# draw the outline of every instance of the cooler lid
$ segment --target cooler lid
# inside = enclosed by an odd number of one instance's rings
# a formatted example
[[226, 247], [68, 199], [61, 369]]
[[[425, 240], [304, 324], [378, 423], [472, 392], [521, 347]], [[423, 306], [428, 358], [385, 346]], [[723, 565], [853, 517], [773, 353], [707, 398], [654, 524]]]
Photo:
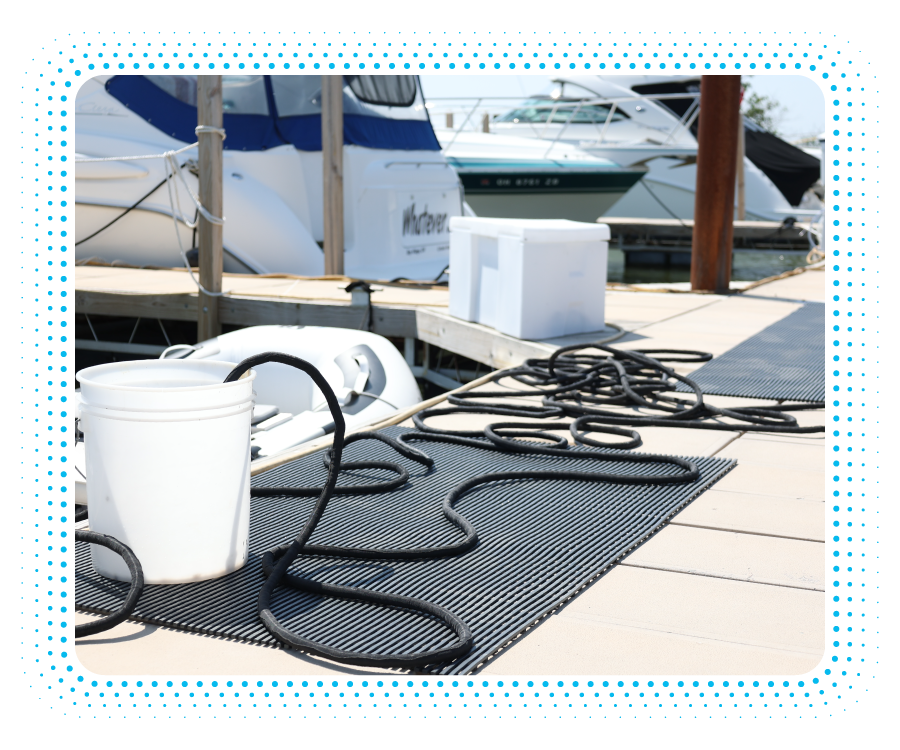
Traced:
[[561, 219], [515, 219], [459, 216], [450, 218], [450, 227], [451, 233], [455, 231], [467, 231], [473, 234], [494, 238], [505, 237], [514, 237], [525, 242], [548, 243], [579, 242], [608, 242], [610, 238], [610, 227], [605, 224], [579, 222]]

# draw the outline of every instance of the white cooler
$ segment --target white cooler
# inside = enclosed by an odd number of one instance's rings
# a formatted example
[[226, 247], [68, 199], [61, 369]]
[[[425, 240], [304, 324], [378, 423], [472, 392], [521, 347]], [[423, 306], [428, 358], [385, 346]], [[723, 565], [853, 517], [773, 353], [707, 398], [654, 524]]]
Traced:
[[605, 327], [604, 308], [610, 231], [608, 225], [559, 220], [502, 219], [474, 217], [452, 217], [450, 221], [450, 315], [492, 327], [504, 333], [522, 339], [541, 339], [601, 330]]

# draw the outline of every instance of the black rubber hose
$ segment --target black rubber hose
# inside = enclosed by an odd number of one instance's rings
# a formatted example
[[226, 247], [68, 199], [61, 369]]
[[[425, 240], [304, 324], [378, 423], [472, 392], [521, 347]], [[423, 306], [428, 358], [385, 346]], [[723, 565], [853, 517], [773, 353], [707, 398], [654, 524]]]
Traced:
[[[253, 496], [318, 496], [318, 502], [295, 540], [265, 553], [262, 562], [266, 579], [259, 596], [258, 611], [265, 628], [284, 644], [337, 661], [362, 666], [408, 668], [447, 661], [469, 652], [474, 638], [466, 625], [449, 611], [430, 602], [351, 587], [320, 583], [287, 572], [291, 564], [301, 555], [319, 555], [372, 560], [395, 559], [433, 559], [464, 554], [478, 544], [477, 530], [453, 507], [463, 495], [484, 484], [497, 481], [522, 480], [565, 480], [625, 484], [670, 484], [696, 481], [701, 474], [694, 463], [678, 457], [592, 451], [571, 451], [567, 442], [541, 432], [536, 435], [552, 441], [553, 448], [519, 440], [514, 437], [535, 437], [534, 429], [569, 429], [579, 442], [589, 442], [584, 433], [598, 431], [629, 437], [626, 447], [639, 444], [640, 438], [635, 432], [596, 425], [596, 420], [584, 419], [572, 422], [498, 423], [480, 432], [463, 431], [452, 434], [427, 427], [423, 420], [449, 410], [430, 410], [414, 417], [418, 430], [395, 439], [376, 433], [361, 433], [345, 440], [345, 425], [338, 402], [326, 380], [316, 368], [301, 359], [278, 353], [265, 353], [244, 360], [225, 379], [230, 383], [254, 366], [267, 362], [286, 363], [308, 374], [325, 397], [335, 424], [333, 446], [324, 459], [328, 475], [324, 487], [278, 487], [250, 488]], [[411, 441], [450, 442], [490, 450], [522, 452], [612, 463], [664, 464], [679, 468], [676, 473], [636, 474], [605, 472], [542, 470], [491, 473], [464, 481], [452, 489], [441, 502], [445, 518], [463, 533], [461, 541], [440, 547], [401, 549], [350, 548], [308, 543], [331, 497], [336, 494], [371, 494], [393, 490], [408, 480], [406, 469], [390, 462], [342, 462], [343, 449], [347, 443], [369, 439], [380, 440], [410, 459], [431, 468], [434, 462], [424, 453], [407, 444]], [[333, 596], [420, 612], [436, 618], [454, 632], [458, 640], [447, 648], [410, 654], [371, 654], [333, 648], [306, 638], [280, 623], [271, 610], [271, 597], [280, 583], [310, 594]], [[337, 487], [338, 472], [358, 468], [392, 469], [398, 476], [386, 482]], [[513, 409], [514, 414], [557, 416], [561, 410], [555, 408]], [[449, 411], [507, 413], [509, 409], [460, 406]]]
[[[604, 472], [554, 471], [522, 472], [503, 472], [486, 475], [495, 480], [531, 478], [550, 479], [572, 479], [588, 481], [598, 481], [615, 484], [668, 484], [692, 482], [700, 478], [699, 470], [694, 463], [680, 457], [649, 454], [638, 454], [598, 451], [574, 451], [570, 448], [557, 448], [511, 440], [499, 435], [494, 430], [502, 424], [487, 425], [483, 434], [490, 442], [482, 441], [451, 434], [411, 432], [401, 436], [402, 442], [431, 440], [488, 449], [566, 457], [581, 460], [639, 464], [667, 464], [679, 467], [683, 472], [676, 474], [635, 475]], [[571, 429], [567, 422], [557, 425], [552, 423], [548, 425], [540, 424], [543, 429]], [[455, 503], [455, 490], [447, 496]], [[475, 480], [468, 480], [455, 489], [466, 485]], [[504, 423], [508, 425], [523, 426], [518, 423]]]
[[75, 542], [84, 542], [104, 546], [122, 557], [128, 567], [131, 577], [131, 583], [129, 591], [121, 607], [110, 615], [93, 622], [75, 626], [75, 639], [106, 631], [124, 621], [134, 610], [143, 590], [144, 580], [142, 568], [138, 559], [130, 548], [111, 536], [88, 530], [75, 530]]
[[[494, 373], [492, 382], [512, 378], [526, 385], [528, 389], [480, 390], [448, 396], [450, 407], [426, 410], [413, 417], [417, 429], [435, 434], [452, 434], [462, 437], [481, 437], [481, 432], [440, 430], [424, 425], [424, 418], [467, 412], [526, 418], [590, 418], [594, 430], [600, 425], [677, 427], [726, 431], [771, 432], [803, 434], [824, 432], [824, 426], [802, 426], [787, 412], [823, 408], [822, 402], [773, 406], [715, 407], [705, 402], [702, 389], [691, 378], [679, 374], [663, 362], [691, 363], [709, 361], [711, 354], [689, 350], [620, 350], [604, 344], [574, 344], [558, 349], [548, 359], [529, 359], [522, 366]], [[675, 381], [683, 382], [694, 395], [678, 398], [666, 394], [675, 391]], [[513, 398], [541, 396], [542, 405], [509, 403]], [[600, 405], [638, 407], [642, 412], [610, 411]], [[596, 447], [617, 447], [588, 441], [580, 441]], [[737, 423], [716, 421], [727, 417]], [[591, 348], [603, 354], [590, 354]]]
[[[414, 667], [451, 660], [467, 653], [475, 642], [468, 626], [448, 610], [426, 601], [344, 586], [319, 583], [288, 573], [288, 568], [301, 554], [313, 550], [321, 554], [373, 558], [425, 559], [467, 551], [478, 542], [474, 528], [445, 502], [445, 515], [466, 533], [465, 541], [442, 549], [394, 550], [357, 550], [307, 544], [335, 491], [345, 440], [345, 422], [338, 402], [329, 384], [315, 367], [302, 359], [281, 353], [269, 352], [246, 358], [229, 374], [224, 382], [233, 382], [254, 366], [270, 362], [286, 364], [305, 372], [322, 392], [329, 407], [335, 425], [331, 458], [327, 465], [327, 477], [312, 512], [296, 538], [288, 544], [265, 553], [263, 557], [263, 572], [266, 579], [261, 589], [258, 604], [259, 617], [269, 632], [284, 644], [327, 658], [359, 666], [394, 667]], [[346, 598], [391, 607], [420, 612], [438, 619], [457, 635], [456, 643], [444, 648], [409, 654], [378, 654], [354, 652], [331, 647], [306, 638], [284, 626], [271, 611], [271, 601], [275, 588], [282, 583], [308, 593]], [[292, 494], [291, 488], [266, 488], [266, 495], [280, 489], [280, 494]], [[404, 452], [410, 456], [412, 449]]]

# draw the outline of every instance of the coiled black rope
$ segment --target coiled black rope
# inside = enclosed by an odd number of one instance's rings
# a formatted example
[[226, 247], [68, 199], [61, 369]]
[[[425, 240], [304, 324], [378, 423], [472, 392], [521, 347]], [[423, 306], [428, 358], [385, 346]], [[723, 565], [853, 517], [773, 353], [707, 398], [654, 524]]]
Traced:
[[[683, 350], [622, 350], [599, 343], [558, 348], [548, 359], [530, 359], [522, 366], [497, 372], [492, 378], [493, 382], [509, 377], [531, 388], [464, 392], [448, 396], [451, 406], [425, 410], [414, 417], [417, 428], [431, 432], [443, 432], [425, 426], [424, 421], [430, 417], [458, 413], [472, 412], [528, 418], [575, 418], [596, 431], [600, 425], [655, 426], [750, 432], [774, 432], [798, 434], [824, 432], [824, 426], [802, 426], [787, 412], [824, 408], [823, 402], [769, 406], [716, 407], [705, 402], [703, 392], [694, 380], [677, 373], [663, 362], [689, 363], [707, 361], [713, 357], [708, 353]], [[683, 383], [693, 392], [693, 400], [668, 395], [675, 391], [676, 381]], [[510, 404], [509, 399], [540, 396], [542, 404]], [[602, 355], [585, 353], [590, 349], [602, 351]], [[639, 408], [641, 412], [625, 410], [621, 407]], [[481, 433], [466, 433], [466, 437], [476, 437]], [[726, 417], [733, 422], [716, 421]], [[619, 407], [618, 412], [604, 407]]]

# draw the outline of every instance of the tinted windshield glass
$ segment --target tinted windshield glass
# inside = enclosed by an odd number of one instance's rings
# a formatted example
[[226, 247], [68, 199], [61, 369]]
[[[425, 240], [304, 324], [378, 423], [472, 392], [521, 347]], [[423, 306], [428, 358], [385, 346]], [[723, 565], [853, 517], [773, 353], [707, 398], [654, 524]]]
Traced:
[[[223, 113], [232, 114], [250, 114], [267, 115], [268, 111], [263, 76], [222, 76]], [[193, 107], [197, 106], [197, 77], [192, 75], [173, 75], [171, 76], [146, 76], [147, 80], [157, 86], [176, 99]]]
[[[611, 105], [596, 104], [578, 106], [576, 101], [555, 101], [547, 98], [546, 100], [530, 100], [520, 107], [497, 118], [498, 122], [544, 123], [549, 122], [561, 124], [569, 123], [574, 124], [596, 124], [601, 125], [606, 122], [611, 109]], [[617, 108], [612, 117], [612, 122], [627, 118]]]
[[412, 105], [416, 98], [416, 85], [414, 76], [345, 76], [345, 80], [357, 98], [362, 102], [375, 105], [408, 107]]
[[[345, 114], [356, 114], [381, 117], [387, 113], [366, 105], [408, 108], [416, 101], [417, 90], [414, 76], [344, 76], [343, 110]], [[272, 76], [272, 85], [279, 116], [285, 117], [298, 115], [317, 114], [321, 112], [321, 76]]]
[[[373, 117], [426, 120], [424, 103], [419, 100], [415, 76], [344, 76], [344, 115], [365, 115]], [[275, 95], [275, 105], [279, 117], [291, 117], [295, 115], [316, 115], [322, 113], [322, 76], [272, 76], [272, 90]]]
[[317, 75], [309, 76], [272, 76], [271, 80], [275, 103], [279, 117], [285, 117], [300, 115], [312, 115], [321, 113], [321, 77]]

